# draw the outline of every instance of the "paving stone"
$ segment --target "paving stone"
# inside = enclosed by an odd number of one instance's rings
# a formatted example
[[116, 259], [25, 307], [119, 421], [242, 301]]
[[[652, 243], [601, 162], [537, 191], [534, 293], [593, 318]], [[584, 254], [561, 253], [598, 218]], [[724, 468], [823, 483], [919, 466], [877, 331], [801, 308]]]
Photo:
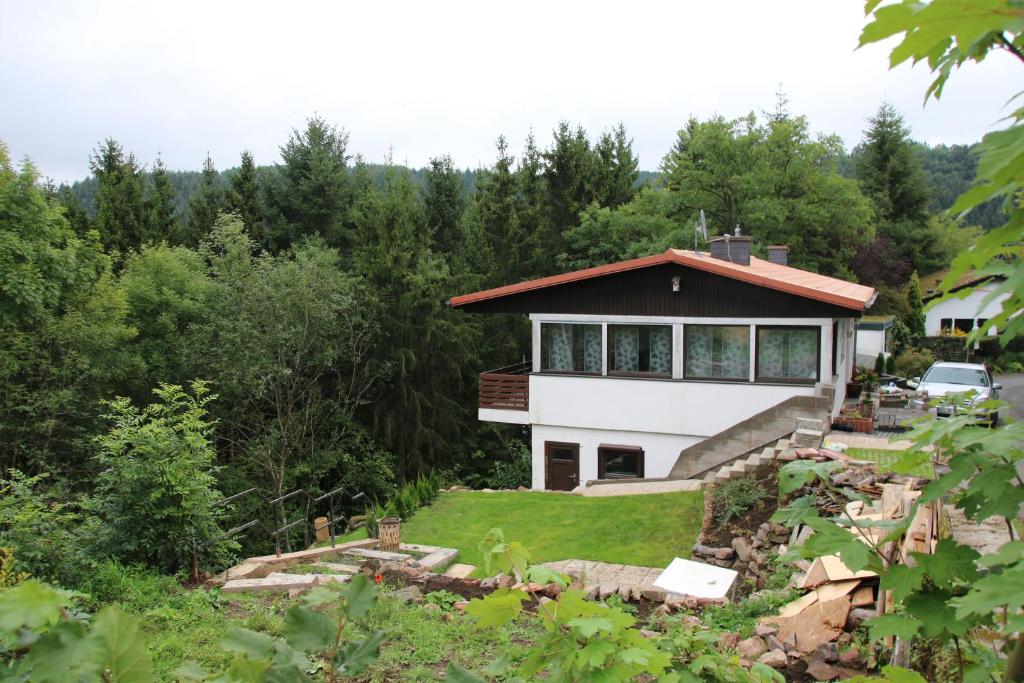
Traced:
[[358, 566], [347, 564], [331, 562], [318, 562], [311, 565], [314, 567], [329, 569], [333, 571], [350, 574], [354, 574], [360, 571]]
[[412, 559], [412, 556], [407, 554], [376, 550], [367, 548], [354, 548], [345, 552], [349, 554], [356, 555], [362, 557], [384, 561], [394, 561], [401, 562], [407, 560]]
[[476, 568], [474, 565], [466, 564], [452, 564], [444, 573], [445, 576], [462, 579], [467, 578], [474, 572]]
[[251, 592], [288, 592], [294, 589], [307, 589], [319, 585], [319, 579], [312, 575], [302, 575], [278, 574], [263, 578], [253, 579], [235, 579], [227, 581], [222, 588], [222, 593]]

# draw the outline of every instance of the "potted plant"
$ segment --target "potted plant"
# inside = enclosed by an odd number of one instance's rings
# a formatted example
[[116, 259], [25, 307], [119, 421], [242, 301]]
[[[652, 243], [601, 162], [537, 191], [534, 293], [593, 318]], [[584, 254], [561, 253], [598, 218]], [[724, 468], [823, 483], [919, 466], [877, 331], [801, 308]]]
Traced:
[[864, 375], [863, 368], [855, 368], [854, 373], [850, 381], [846, 385], [846, 398], [859, 398], [863, 390], [863, 379]]

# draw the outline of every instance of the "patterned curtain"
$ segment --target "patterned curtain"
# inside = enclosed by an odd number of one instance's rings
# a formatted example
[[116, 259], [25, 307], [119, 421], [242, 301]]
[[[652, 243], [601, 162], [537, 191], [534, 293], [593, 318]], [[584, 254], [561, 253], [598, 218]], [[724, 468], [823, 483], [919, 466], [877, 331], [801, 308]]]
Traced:
[[612, 369], [622, 372], [639, 372], [639, 360], [640, 352], [639, 343], [640, 329], [634, 326], [611, 326], [612, 342], [614, 353]]
[[783, 329], [759, 328], [758, 374], [760, 377], [786, 379], [817, 379], [818, 350], [817, 345], [819, 331], [811, 329]]
[[749, 378], [750, 357], [749, 328], [745, 326], [724, 326], [688, 325], [684, 328], [686, 353], [685, 372], [687, 377], [710, 378], [743, 379]]
[[650, 327], [650, 373], [672, 374], [672, 327]]
[[571, 326], [566, 324], [548, 324], [549, 332], [548, 338], [549, 346], [548, 352], [549, 364], [549, 370], [573, 371], [572, 335]]
[[586, 325], [584, 326], [576, 326], [583, 329], [584, 348], [583, 359], [583, 371], [590, 373], [601, 373], [602, 369], [602, 329], [600, 325]]

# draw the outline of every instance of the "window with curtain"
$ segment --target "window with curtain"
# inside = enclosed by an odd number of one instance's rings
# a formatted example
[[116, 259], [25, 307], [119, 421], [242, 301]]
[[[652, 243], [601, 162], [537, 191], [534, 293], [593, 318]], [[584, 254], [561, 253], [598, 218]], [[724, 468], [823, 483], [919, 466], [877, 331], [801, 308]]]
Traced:
[[672, 371], [672, 327], [667, 325], [609, 325], [609, 372], [626, 373], [640, 373], [670, 376]]
[[547, 371], [595, 373], [600, 374], [602, 370], [602, 329], [600, 324], [541, 323], [541, 342], [542, 370]]
[[686, 325], [684, 329], [685, 360], [684, 371], [686, 378], [745, 380], [749, 380], [750, 358], [750, 330], [748, 326], [730, 326]]
[[818, 377], [819, 343], [820, 328], [787, 328], [757, 327], [758, 339], [757, 379], [776, 380], [799, 380], [816, 381]]

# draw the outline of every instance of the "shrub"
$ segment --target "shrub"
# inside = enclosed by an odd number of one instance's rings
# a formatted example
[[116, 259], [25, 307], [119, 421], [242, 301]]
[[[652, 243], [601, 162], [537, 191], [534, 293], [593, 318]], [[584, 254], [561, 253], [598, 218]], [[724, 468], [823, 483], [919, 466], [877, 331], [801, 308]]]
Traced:
[[28, 573], [20, 572], [15, 568], [15, 562], [12, 548], [7, 547], [0, 547], [0, 591], [13, 586], [29, 578]]
[[529, 447], [521, 443], [516, 443], [512, 450], [511, 460], [495, 462], [488, 480], [489, 487], [497, 489], [514, 489], [520, 486], [530, 486], [532, 477], [532, 456]]
[[738, 479], [734, 479], [716, 488], [715, 493], [716, 520], [719, 525], [724, 525], [734, 518], [738, 518], [755, 507], [769, 495], [757, 479], [750, 477], [745, 477]]
[[[224, 511], [213, 507], [213, 503], [222, 497], [215, 484], [214, 451], [208, 439], [213, 425], [208, 419], [205, 406], [211, 399], [203, 382], [194, 382], [191, 396], [177, 385], [163, 385], [154, 392], [159, 400], [139, 410], [123, 397], [109, 402], [107, 418], [114, 422], [109, 432], [97, 438], [99, 449], [97, 459], [102, 469], [98, 476], [95, 496], [90, 505], [102, 521], [102, 546], [114, 557], [129, 563], [141, 563], [172, 573], [190, 564], [192, 548], [221, 534], [218, 524]], [[207, 564], [224, 562], [230, 544], [222, 543], [201, 549]]]
[[920, 377], [935, 362], [936, 358], [933, 352], [927, 349], [908, 349], [896, 358], [896, 367], [901, 374], [906, 377]]
[[87, 574], [91, 564], [84, 548], [89, 531], [83, 528], [85, 521], [68, 493], [58, 487], [46, 486], [46, 474], [29, 477], [17, 470], [11, 469], [7, 479], [0, 478], [0, 546], [10, 547], [14, 557], [13, 570], [18, 573], [26, 573], [38, 579], [72, 587], [77, 586]]
[[886, 374], [893, 375], [896, 373], [896, 362], [895, 355], [891, 354], [886, 360], [885, 369]]
[[875, 360], [874, 370], [877, 375], [885, 374], [885, 357], [883, 352], [879, 352]]

